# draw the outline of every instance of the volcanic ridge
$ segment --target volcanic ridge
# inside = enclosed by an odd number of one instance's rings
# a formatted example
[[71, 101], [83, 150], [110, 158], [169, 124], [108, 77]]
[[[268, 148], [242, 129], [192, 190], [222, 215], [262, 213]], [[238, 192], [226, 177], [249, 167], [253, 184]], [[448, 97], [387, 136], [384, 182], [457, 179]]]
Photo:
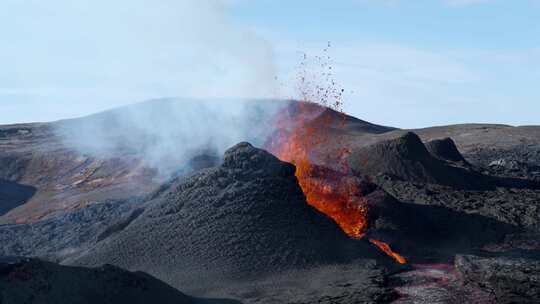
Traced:
[[[540, 292], [536, 272], [540, 258], [540, 128], [474, 124], [407, 130], [375, 125], [313, 103], [286, 101], [277, 104], [268, 102], [250, 104], [248, 124], [254, 126], [245, 140], [255, 140], [253, 144], [218, 137], [203, 138], [185, 155], [175, 155], [180, 146], [159, 140], [191, 138], [180, 130], [139, 130], [122, 115], [129, 112], [152, 120], [185, 105], [166, 99], [64, 122], [0, 126], [0, 243], [0, 256], [20, 256], [0, 259], [0, 303], [148, 303], [456, 303], [535, 303]], [[105, 137], [86, 144], [100, 149], [82, 152], [74, 130], [102, 121], [115, 130], [104, 130]], [[156, 158], [163, 158], [167, 169], [152, 167]], [[235, 116], [222, 121], [238, 127]], [[196, 113], [195, 103], [189, 103], [189, 113]], [[97, 142], [113, 148], [110, 154]], [[275, 115], [261, 120], [263, 113]], [[267, 131], [269, 121], [276, 123]]]
[[188, 177], [179, 177], [149, 196], [146, 209], [124, 229], [100, 242], [80, 256], [70, 259], [67, 263], [88, 266], [95, 266], [108, 263], [132, 270], [144, 271], [156, 276], [179, 288], [188, 284], [205, 284], [208, 276], [225, 279], [242, 279], [295, 269], [302, 269], [314, 266], [348, 262], [358, 258], [385, 258], [370, 243], [349, 239], [333, 221], [307, 204], [295, 176], [295, 167], [278, 159], [266, 151], [255, 148], [248, 143], [241, 143], [226, 151], [221, 166], [203, 170]]

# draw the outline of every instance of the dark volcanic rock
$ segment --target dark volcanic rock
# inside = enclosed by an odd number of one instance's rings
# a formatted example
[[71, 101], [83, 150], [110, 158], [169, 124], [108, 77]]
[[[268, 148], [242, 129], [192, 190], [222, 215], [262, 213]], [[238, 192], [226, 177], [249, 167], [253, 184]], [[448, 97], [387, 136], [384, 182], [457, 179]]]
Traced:
[[429, 152], [434, 156], [439, 159], [447, 161], [452, 162], [463, 164], [468, 164], [465, 159], [458, 150], [454, 142], [451, 138], [445, 138], [443, 139], [438, 139], [427, 142], [425, 145]]
[[6, 213], [10, 210], [19, 206], [25, 203], [33, 196], [36, 191], [36, 188], [29, 186], [6, 180], [0, 179], [0, 216]]
[[[534, 179], [540, 180], [540, 143], [537, 143], [539, 136], [535, 136], [534, 142], [528, 143], [530, 140], [524, 140], [508, 147], [499, 147], [499, 142], [492, 142], [489, 146], [475, 149], [469, 152], [466, 156], [470, 160], [476, 165], [487, 168], [494, 173], [501, 175], [512, 177], [516, 177]], [[498, 136], [502, 140], [507, 140], [511, 139], [518, 140], [524, 136], [510, 136], [502, 134]]]
[[391, 244], [393, 249], [408, 257], [409, 261], [413, 263], [431, 259], [446, 259], [453, 256], [456, 252], [462, 252], [494, 242], [502, 241], [506, 234], [518, 231], [514, 226], [477, 214], [467, 214], [444, 207], [401, 202], [379, 188], [367, 196], [370, 224], [368, 232], [368, 237], [382, 240]]
[[273, 276], [247, 282], [238, 285], [232, 284], [224, 287], [224, 289], [211, 295], [211, 297], [222, 297], [239, 299], [242, 303], [273, 304], [279, 303], [298, 304], [310, 304], [314, 303], [323, 304], [370, 304], [389, 303], [400, 296], [397, 292], [388, 287], [387, 276], [388, 272], [382, 267], [373, 261], [362, 261], [362, 263], [354, 263], [342, 265], [329, 265], [303, 270], [293, 270]]
[[233, 304], [238, 302], [227, 300], [206, 300], [190, 297], [182, 293], [153, 277], [141, 272], [129, 272], [113, 266], [108, 265], [98, 268], [91, 269], [87, 268], [61, 266], [53, 263], [32, 259], [19, 258], [0, 259], [0, 303], [4, 304], [35, 303], [46, 304], [101, 303], [120, 304], [124, 303], [129, 304], [143, 303], [170, 304], [223, 303]]
[[455, 260], [455, 265], [457, 270], [462, 277], [464, 284], [474, 284], [494, 295], [497, 303], [537, 303], [540, 296], [540, 261], [520, 258], [509, 258], [505, 257], [485, 258], [467, 255], [458, 255]]
[[490, 187], [489, 182], [486, 177], [476, 172], [453, 166], [446, 162], [432, 156], [416, 134], [409, 132], [398, 138], [385, 141], [354, 151], [350, 158], [351, 169], [357, 173], [373, 176], [385, 174], [397, 179], [415, 182], [439, 184], [463, 188], [485, 188]]
[[495, 220], [513, 226], [517, 229], [523, 229], [536, 231], [540, 231], [540, 191], [536, 189], [527, 189], [499, 188], [487, 190], [470, 190], [456, 189], [440, 185], [415, 183], [400, 181], [396, 181], [388, 177], [382, 176], [376, 180], [376, 183], [400, 201], [409, 202], [421, 205], [440, 206], [459, 213], [468, 214], [474, 214]]
[[540, 181], [540, 165], [520, 161], [513, 158], [502, 158], [493, 161], [488, 164], [488, 169], [490, 173], [502, 176], [528, 178], [535, 180]]
[[290, 164], [279, 161], [276, 157], [247, 143], [241, 143], [226, 151], [222, 166], [204, 170], [188, 178], [177, 178], [154, 195], [145, 212], [132, 222], [123, 230], [102, 241], [83, 255], [70, 262], [85, 265], [98, 265], [109, 263], [130, 269], [145, 271], [175, 286], [190, 284], [198, 288], [206, 284], [221, 284], [217, 282], [209, 282], [208, 278], [244, 278], [323, 264], [345, 262], [361, 257], [382, 257], [381, 253], [366, 242], [349, 239], [334, 222], [308, 205], [294, 175], [295, 168]]
[[[409, 132], [400, 137], [384, 141], [353, 151], [350, 157], [350, 167], [357, 174], [365, 174], [373, 177], [385, 175], [395, 180], [424, 184], [436, 184], [464, 190], [492, 190], [498, 187], [540, 189], [540, 182], [518, 178], [502, 177], [491, 176], [477, 171], [465, 163], [453, 163], [442, 159], [441, 153], [447, 158], [458, 158], [459, 152], [450, 153], [451, 148], [447, 151], [435, 152], [439, 159], [432, 155], [416, 134]], [[433, 144], [440, 148], [444, 144]], [[446, 142], [447, 147], [450, 142]]]
[[484, 249], [493, 252], [505, 252], [507, 253], [518, 252], [522, 254], [526, 252], [532, 256], [536, 256], [540, 258], [540, 232], [527, 232], [529, 233], [510, 234], [505, 237], [504, 242], [489, 245], [484, 247]]
[[20, 256], [37, 257], [51, 261], [60, 262], [70, 256], [88, 248], [102, 238], [113, 233], [121, 227], [127, 224], [138, 211], [141, 201], [136, 199], [125, 201], [113, 201], [98, 203], [39, 221], [33, 223], [0, 225], [0, 256]]

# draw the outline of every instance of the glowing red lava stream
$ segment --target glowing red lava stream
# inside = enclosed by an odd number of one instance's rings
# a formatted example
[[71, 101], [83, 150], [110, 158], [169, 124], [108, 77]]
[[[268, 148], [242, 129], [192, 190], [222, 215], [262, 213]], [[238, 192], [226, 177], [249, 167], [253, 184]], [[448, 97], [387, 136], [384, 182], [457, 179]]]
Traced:
[[[335, 141], [330, 144], [328, 131], [333, 127], [339, 126], [341, 122], [336, 120], [335, 114], [341, 114], [340, 112], [330, 113], [332, 115], [324, 115], [325, 108], [313, 103], [301, 102], [293, 105], [293, 114], [286, 111], [279, 116], [277, 121], [279, 132], [269, 145], [269, 150], [282, 160], [293, 163], [296, 167], [296, 176], [309, 204], [330, 217], [338, 224], [345, 233], [351, 237], [359, 239], [364, 236], [368, 228], [367, 215], [368, 211], [366, 202], [355, 180], [348, 177], [348, 166], [345, 160], [348, 154], [348, 150], [338, 146], [337, 153], [329, 158], [325, 158], [325, 162], [341, 168], [343, 172], [315, 165], [313, 161], [324, 147], [335, 145]], [[407, 259], [393, 251], [389, 245], [379, 240], [369, 239], [371, 243], [401, 264], [405, 264]]]

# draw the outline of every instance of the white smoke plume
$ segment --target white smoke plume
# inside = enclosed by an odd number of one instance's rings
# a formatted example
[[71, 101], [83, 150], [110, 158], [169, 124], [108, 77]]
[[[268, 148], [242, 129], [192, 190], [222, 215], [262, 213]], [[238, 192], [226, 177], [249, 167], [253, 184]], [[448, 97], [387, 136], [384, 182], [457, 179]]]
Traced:
[[[20, 108], [39, 114], [35, 120], [47, 120], [49, 114], [70, 117], [123, 106], [119, 109], [77, 120], [64, 121], [56, 124], [57, 130], [67, 146], [87, 155], [104, 158], [117, 156], [134, 155], [145, 160], [148, 165], [167, 173], [178, 168], [198, 153], [214, 153], [219, 156], [229, 147], [244, 139], [260, 145], [269, 131], [270, 113], [275, 107], [266, 102], [246, 102], [245, 97], [272, 98], [276, 92], [276, 73], [271, 45], [250, 31], [235, 24], [229, 16], [231, 0], [78, 0], [24, 1], [8, 0], [0, 3], [0, 33], [8, 43], [0, 51], [0, 58], [11, 58], [2, 63], [0, 79], [10, 79], [0, 85], [0, 100], [3, 93], [9, 92], [11, 100], [24, 96]], [[165, 99], [141, 104], [129, 105], [135, 102], [178, 95], [184, 99]], [[15, 25], [12, 21], [9, 16], [17, 16]]]
[[246, 97], [273, 97], [276, 91], [273, 49], [269, 43], [249, 30], [234, 23], [229, 13], [233, 2], [229, 0], [74, 0], [7, 0], [0, 3], [0, 33], [3, 43], [0, 53], [0, 81], [0, 103], [18, 103], [17, 107], [25, 112], [24, 121], [74, 117], [148, 99], [173, 96], [203, 98]]
[[158, 169], [161, 177], [166, 177], [175, 172], [190, 169], [190, 162], [195, 156], [204, 155], [219, 159], [226, 149], [242, 141], [248, 141], [257, 146], [263, 147], [274, 131], [274, 121], [276, 112], [287, 103], [274, 100], [250, 100], [228, 99], [199, 100], [195, 99], [160, 99], [133, 105], [79, 119], [61, 121], [55, 124], [57, 133], [68, 148], [74, 149], [82, 154], [103, 159], [130, 156], [142, 159], [148, 167]]

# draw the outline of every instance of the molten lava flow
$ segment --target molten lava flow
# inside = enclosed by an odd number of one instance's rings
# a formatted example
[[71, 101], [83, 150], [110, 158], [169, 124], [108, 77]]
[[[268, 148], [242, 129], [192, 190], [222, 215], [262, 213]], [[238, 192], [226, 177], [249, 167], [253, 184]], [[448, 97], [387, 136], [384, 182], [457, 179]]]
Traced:
[[345, 233], [354, 238], [362, 238], [367, 228], [367, 209], [356, 184], [337, 172], [320, 167], [315, 166], [304, 160], [296, 161], [297, 169], [296, 176], [309, 204], [310, 204], [323, 213], [329, 216], [336, 221]]
[[397, 253], [393, 251], [392, 250], [388, 244], [374, 239], [369, 239], [370, 242], [378, 247], [384, 252], [388, 255], [395, 259], [398, 263], [402, 264], [406, 264], [406, 260], [404, 257]]
[[[342, 113], [330, 110], [313, 103], [305, 102], [292, 104], [281, 113], [277, 122], [279, 131], [267, 148], [282, 160], [290, 162], [296, 165], [296, 176], [309, 204], [330, 217], [340, 226], [345, 233], [351, 237], [359, 239], [364, 236], [368, 228], [368, 212], [367, 203], [358, 185], [358, 179], [349, 175], [349, 170], [346, 158], [350, 152], [338, 141], [331, 142], [329, 133], [332, 128], [340, 125]], [[402, 264], [407, 263], [404, 257], [392, 251], [389, 245], [379, 240], [369, 239], [369, 241], [398, 262]], [[323, 148], [338, 146], [339, 148], [335, 151], [323, 153]], [[323, 162], [325, 166], [317, 165], [316, 162]]]
[[331, 169], [313, 164], [316, 158], [322, 158], [317, 154], [319, 149], [312, 149], [320, 146], [328, 140], [325, 135], [336, 118], [332, 114], [338, 114], [334, 112], [329, 115], [322, 115], [325, 109], [315, 104], [304, 102], [293, 104], [280, 117], [278, 122], [280, 132], [270, 144], [269, 149], [282, 160], [290, 162], [296, 165], [296, 176], [309, 204], [336, 221], [349, 236], [356, 238], [362, 238], [367, 228], [367, 209], [357, 184], [349, 178], [348, 174], [340, 171], [346, 171], [342, 164], [347, 152], [342, 149], [330, 158], [325, 157], [325, 163], [332, 163], [336, 169]]
[[[301, 64], [302, 69], [298, 77], [301, 93], [303, 99], [317, 102], [292, 102], [279, 113], [276, 122], [277, 132], [267, 145], [268, 149], [281, 160], [296, 164], [296, 176], [308, 203], [334, 220], [348, 236], [359, 239], [364, 236], [368, 228], [368, 212], [367, 203], [359, 186], [359, 180], [350, 174], [347, 159], [350, 151], [342, 141], [342, 133], [346, 127], [347, 117], [341, 110], [343, 89], [336, 88], [332, 73], [332, 67], [324, 60], [329, 60], [330, 56], [316, 57], [316, 65], [323, 68], [322, 75], [323, 79], [310, 80], [307, 74], [307, 56], [304, 54], [304, 60]], [[405, 259], [400, 255], [392, 251], [389, 245], [381, 241], [370, 239], [372, 243], [400, 263], [405, 263]]]

